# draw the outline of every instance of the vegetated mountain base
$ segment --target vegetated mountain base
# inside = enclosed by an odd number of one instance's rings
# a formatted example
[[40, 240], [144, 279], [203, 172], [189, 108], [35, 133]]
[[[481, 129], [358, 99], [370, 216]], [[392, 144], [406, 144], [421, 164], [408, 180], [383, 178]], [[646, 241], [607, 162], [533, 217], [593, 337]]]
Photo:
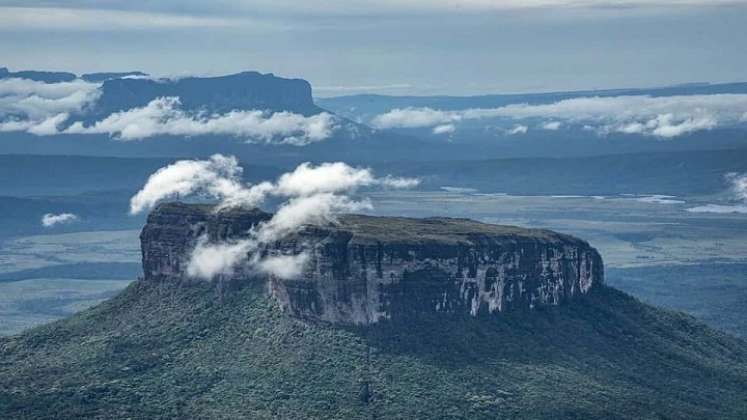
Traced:
[[421, 314], [404, 322], [385, 322], [364, 328], [346, 328], [300, 320], [286, 315], [258, 283], [236, 282], [221, 292], [210, 282], [188, 286], [167, 282], [136, 281], [115, 298], [65, 320], [39, 327], [18, 336], [0, 339], [0, 412], [7, 418], [413, 418], [746, 418], [747, 348], [744, 342], [707, 328], [687, 316], [655, 309], [604, 285], [566, 305], [473, 318], [463, 314]]

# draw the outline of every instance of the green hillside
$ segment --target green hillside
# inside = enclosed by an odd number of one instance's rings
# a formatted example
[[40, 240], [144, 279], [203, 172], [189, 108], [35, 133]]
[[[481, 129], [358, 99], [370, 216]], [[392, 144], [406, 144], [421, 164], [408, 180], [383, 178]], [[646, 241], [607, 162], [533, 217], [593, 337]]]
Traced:
[[478, 319], [438, 317], [409, 320], [406, 325], [387, 324], [367, 329], [346, 329], [304, 322], [284, 315], [257, 285], [218, 292], [215, 286], [205, 284], [189, 287], [138, 281], [112, 300], [62, 321], [34, 329], [18, 336], [0, 339], [0, 412], [3, 418], [279, 418], [400, 419], [477, 418], [630, 418], [731, 418], [747, 418], [747, 343], [700, 325], [688, 316], [655, 309], [611, 288], [601, 287], [570, 305], [533, 312]]

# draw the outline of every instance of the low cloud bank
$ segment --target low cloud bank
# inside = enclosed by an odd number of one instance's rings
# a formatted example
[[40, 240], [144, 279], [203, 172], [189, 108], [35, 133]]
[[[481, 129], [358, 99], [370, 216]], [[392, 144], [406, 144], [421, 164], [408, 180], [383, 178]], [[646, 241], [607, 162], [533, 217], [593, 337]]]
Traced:
[[[0, 124], [0, 131], [24, 131], [37, 135], [80, 134], [104, 134], [123, 141], [141, 140], [157, 136], [182, 136], [186, 137], [210, 135], [225, 135], [256, 142], [302, 146], [329, 138], [337, 127], [337, 119], [331, 114], [325, 112], [308, 117], [290, 112], [278, 112], [272, 113], [256, 110], [245, 111], [237, 110], [222, 114], [188, 113], [180, 109], [181, 103], [177, 97], [164, 97], [155, 99], [144, 106], [114, 113], [101, 120], [87, 126], [79, 121], [69, 124], [70, 112], [79, 110], [88, 103], [89, 99], [82, 100], [77, 93], [74, 98], [65, 98], [58, 101], [68, 100], [74, 103], [64, 106], [56, 104], [56, 108], [49, 104], [46, 114], [38, 106], [33, 112], [34, 117], [22, 118], [12, 118]], [[52, 109], [65, 110], [65, 112], [51, 113]]]
[[52, 227], [56, 225], [63, 224], [68, 224], [77, 221], [78, 217], [74, 214], [70, 213], [63, 213], [59, 214], [47, 213], [42, 217], [41, 222], [44, 227]]
[[508, 130], [506, 130], [506, 134], [511, 135], [517, 135], [526, 134], [528, 131], [528, 126], [524, 125], [515, 125], [515, 126]]
[[653, 195], [647, 195], [635, 197], [636, 201], [644, 203], [657, 204], [684, 204], [685, 202], [684, 200], [680, 200], [675, 197], [676, 196], [655, 194]]
[[65, 134], [104, 134], [123, 141], [141, 140], [157, 136], [194, 136], [215, 135], [230, 136], [253, 142], [302, 146], [329, 138], [339, 126], [339, 119], [330, 113], [324, 112], [309, 117], [286, 111], [273, 113], [259, 110], [236, 110], [221, 114], [213, 114], [206, 112], [188, 112], [182, 109], [179, 97], [162, 97], [154, 99], [146, 105], [114, 113], [87, 126], [79, 120], [101, 95], [101, 83], [92, 83], [77, 79], [71, 82], [49, 83], [18, 78], [0, 79], [0, 132], [26, 132], [41, 136]]
[[218, 200], [215, 212], [238, 207], [256, 207], [272, 196], [284, 200], [272, 218], [247, 232], [247, 238], [226, 243], [211, 243], [204, 237], [198, 241], [191, 255], [187, 270], [188, 275], [199, 278], [211, 279], [232, 274], [237, 268], [275, 275], [281, 278], [291, 278], [300, 274], [307, 259], [305, 249], [292, 255], [276, 254], [260, 256], [260, 250], [266, 245], [298, 231], [303, 225], [334, 221], [337, 214], [371, 209], [371, 204], [367, 199], [355, 200], [348, 195], [362, 188], [410, 188], [418, 185], [419, 180], [410, 178], [376, 177], [370, 169], [352, 167], [342, 162], [326, 163], [317, 166], [307, 163], [299, 165], [296, 169], [281, 176], [274, 182], [264, 182], [253, 185], [244, 184], [241, 180], [242, 170], [235, 157], [216, 155], [207, 160], [184, 160], [160, 169], [151, 176], [143, 187], [131, 200], [130, 212], [136, 214], [151, 208], [161, 201], [178, 196], [203, 196]]
[[585, 125], [601, 134], [618, 133], [636, 134], [666, 138], [672, 138], [688, 133], [747, 122], [747, 94], [714, 94], [710, 95], [690, 95], [659, 97], [639, 95], [608, 97], [589, 97], [568, 99], [549, 104], [534, 105], [526, 104], [513, 104], [495, 108], [479, 108], [451, 111], [446, 111], [429, 108], [414, 108], [394, 109], [386, 113], [375, 116], [370, 122], [372, 126], [379, 129], [402, 128], [415, 128], [453, 126], [463, 121], [496, 118], [515, 120], [540, 119], [538, 127], [547, 130], [559, 130], [564, 123]]
[[730, 191], [735, 202], [734, 204], [708, 204], [687, 209], [688, 212], [697, 213], [714, 213], [721, 214], [736, 213], [747, 214], [747, 174], [729, 173], [724, 176], [730, 186]]
[[296, 145], [301, 146], [327, 139], [336, 128], [336, 118], [325, 112], [308, 117], [290, 112], [281, 112], [269, 113], [257, 110], [245, 111], [236, 110], [223, 114], [204, 114], [191, 115], [180, 109], [180, 102], [178, 97], [161, 97], [153, 100], [145, 106], [115, 113], [89, 126], [77, 122], [61, 132], [80, 134], [106, 134], [122, 140], [139, 140], [160, 135], [181, 136], [226, 135], [261, 142]]
[[747, 204], [741, 205], [729, 205], [709, 204], [705, 204], [707, 205], [699, 206], [687, 209], [688, 212], [695, 213], [706, 213], [725, 214], [738, 213], [743, 214], [747, 214]]
[[560, 128], [562, 124], [558, 121], [551, 121], [542, 124], [541, 128], [545, 130], [555, 131], [559, 129], [561, 129]]
[[43, 135], [50, 131], [49, 126], [63, 123], [71, 113], [80, 113], [100, 96], [99, 84], [77, 80], [69, 82], [49, 83], [17, 78], [0, 79], [0, 131], [28, 131], [34, 134]]
[[455, 132], [457, 127], [453, 124], [442, 124], [444, 125], [439, 125], [433, 128], [432, 132], [434, 133], [432, 134], [451, 134]]

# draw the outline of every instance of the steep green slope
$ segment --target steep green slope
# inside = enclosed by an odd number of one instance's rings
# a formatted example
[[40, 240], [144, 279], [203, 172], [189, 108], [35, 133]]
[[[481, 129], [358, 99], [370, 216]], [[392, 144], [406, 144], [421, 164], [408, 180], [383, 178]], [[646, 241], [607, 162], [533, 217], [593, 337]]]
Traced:
[[688, 316], [655, 309], [611, 288], [602, 287], [573, 303], [562, 307], [476, 319], [438, 317], [408, 320], [407, 325], [380, 325], [367, 329], [345, 329], [306, 322], [285, 316], [257, 285], [220, 292], [208, 284], [187, 287], [138, 281], [112, 300], [67, 319], [0, 341], [0, 412], [6, 418], [346, 418], [746, 418], [747, 414], [747, 343], [703, 327]]

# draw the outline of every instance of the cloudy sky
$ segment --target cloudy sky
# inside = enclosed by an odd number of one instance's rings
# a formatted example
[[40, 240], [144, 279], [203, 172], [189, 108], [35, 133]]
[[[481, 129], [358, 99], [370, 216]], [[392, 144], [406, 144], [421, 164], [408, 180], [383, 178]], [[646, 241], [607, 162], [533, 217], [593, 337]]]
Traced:
[[362, 92], [394, 94], [469, 94], [662, 85], [687, 82], [744, 80], [747, 52], [747, 0], [612, 0], [371, 0], [236, 0], [197, 1], [193, 0], [134, 1], [118, 0], [0, 0], [0, 48], [3, 65], [15, 70], [31, 68], [77, 71], [143, 70], [157, 75], [220, 74], [250, 69], [309, 79], [319, 97]]

